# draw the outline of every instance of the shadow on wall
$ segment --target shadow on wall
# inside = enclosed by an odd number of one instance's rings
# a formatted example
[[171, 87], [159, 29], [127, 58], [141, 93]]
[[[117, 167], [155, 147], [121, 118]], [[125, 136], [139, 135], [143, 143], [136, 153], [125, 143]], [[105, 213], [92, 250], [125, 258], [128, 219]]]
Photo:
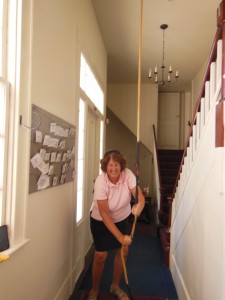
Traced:
[[[128, 168], [132, 170], [136, 175], [136, 160], [137, 142], [136, 137], [121, 121], [109, 108], [107, 108], [106, 115], [109, 120], [109, 124], [106, 127], [106, 150], [111, 149], [117, 149], [121, 151], [125, 156], [127, 160]], [[153, 156], [151, 152], [140, 142], [139, 155], [139, 164], [140, 174], [139, 178], [140, 186], [142, 190], [146, 187], [149, 187], [150, 193], [151, 195], [151, 190], [153, 190]]]

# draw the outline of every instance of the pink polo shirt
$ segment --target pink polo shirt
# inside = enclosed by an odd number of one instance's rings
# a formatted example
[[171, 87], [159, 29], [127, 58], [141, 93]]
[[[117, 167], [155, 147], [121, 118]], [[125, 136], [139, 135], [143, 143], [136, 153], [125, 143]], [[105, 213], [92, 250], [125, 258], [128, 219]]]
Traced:
[[114, 223], [119, 222], [123, 220], [130, 215], [131, 211], [130, 200], [131, 202], [131, 196], [130, 189], [133, 189], [136, 185], [136, 179], [134, 175], [130, 169], [125, 169], [120, 175], [118, 182], [114, 184], [110, 181], [106, 173], [103, 173], [97, 177], [94, 187], [94, 195], [93, 202], [91, 208], [92, 213], [91, 215], [94, 219], [102, 221], [98, 208], [97, 201], [105, 200], [108, 199], [109, 211], [110, 216]]

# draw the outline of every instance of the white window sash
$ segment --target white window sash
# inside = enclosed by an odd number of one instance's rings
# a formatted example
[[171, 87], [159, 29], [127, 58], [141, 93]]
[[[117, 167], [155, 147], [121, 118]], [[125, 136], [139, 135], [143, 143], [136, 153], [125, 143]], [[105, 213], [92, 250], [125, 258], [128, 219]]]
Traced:
[[9, 131], [9, 120], [10, 116], [9, 101], [9, 83], [1, 77], [0, 78], [0, 83], [1, 111], [0, 113], [1, 117], [0, 123], [1, 121], [0, 130], [1, 145], [0, 154], [1, 152], [0, 163], [0, 223], [1, 225], [6, 222], [6, 207], [7, 201], [6, 203], [7, 193], [7, 173], [8, 151], [8, 145], [9, 139], [8, 141]]

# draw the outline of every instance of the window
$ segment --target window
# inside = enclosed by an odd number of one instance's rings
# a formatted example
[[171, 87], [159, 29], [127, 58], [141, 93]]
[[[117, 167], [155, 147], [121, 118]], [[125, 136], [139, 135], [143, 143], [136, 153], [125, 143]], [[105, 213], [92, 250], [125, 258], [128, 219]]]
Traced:
[[7, 2], [3, 0], [0, 0], [0, 54], [0, 76], [3, 76], [5, 72], [4, 63], [6, 60], [6, 16], [7, 6], [6, 8]]
[[104, 110], [104, 94], [95, 77], [83, 55], [82, 53], [81, 56], [80, 75], [80, 86], [82, 89], [102, 114], [103, 114]]
[[[84, 188], [84, 179], [85, 153], [84, 149], [85, 145], [85, 119], [86, 121], [85, 106], [86, 108], [85, 100], [79, 99], [79, 113], [78, 136], [78, 147], [77, 170], [77, 174], [79, 174], [77, 178], [77, 194], [76, 217], [76, 221], [77, 223], [82, 219], [83, 215], [83, 210]], [[86, 60], [83, 54], [81, 52], [80, 61], [80, 87], [87, 97], [95, 106], [99, 110], [101, 118], [103, 118], [104, 106], [104, 95], [102, 90], [100, 86]], [[100, 134], [99, 157], [102, 157], [103, 149], [103, 143], [104, 123], [101, 119], [100, 123]]]
[[9, 101], [8, 96], [8, 87], [9, 85], [6, 78], [6, 71], [5, 67], [6, 57], [6, 21], [5, 23], [6, 13], [7, 9], [6, 8], [7, 2], [3, 0], [0, 0], [0, 225], [2, 225], [5, 221], [6, 194], [6, 173], [7, 167], [6, 163], [7, 159], [6, 155], [6, 151], [8, 139], [7, 135], [8, 131], [7, 130], [8, 126], [7, 125], [9, 117], [9, 112], [8, 105]]
[[[22, 229], [24, 225], [24, 218], [22, 217], [22, 204], [24, 200], [19, 202], [21, 211], [17, 210], [16, 183], [17, 155], [19, 121], [18, 123], [19, 107], [20, 83], [19, 75], [20, 71], [21, 31], [22, 1], [16, 0], [0, 0], [0, 225], [5, 224], [9, 225], [10, 245], [10, 253], [12, 253], [26, 242], [24, 238]], [[20, 212], [20, 217], [17, 216]]]

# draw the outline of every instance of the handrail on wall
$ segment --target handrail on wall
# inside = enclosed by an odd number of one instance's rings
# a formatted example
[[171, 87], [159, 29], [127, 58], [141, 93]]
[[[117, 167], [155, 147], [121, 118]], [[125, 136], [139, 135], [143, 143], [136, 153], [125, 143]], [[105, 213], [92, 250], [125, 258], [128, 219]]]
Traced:
[[212, 62], [216, 60], [217, 48], [217, 44], [218, 40], [222, 38], [222, 28], [220, 25], [217, 29], [216, 33], [211, 50], [209, 58], [206, 69], [205, 75], [204, 75], [202, 83], [201, 88], [196, 106], [195, 112], [194, 113], [193, 120], [192, 120], [188, 136], [186, 142], [183, 155], [178, 173], [173, 192], [172, 199], [174, 199], [176, 191], [176, 190], [180, 176], [185, 157], [187, 153], [187, 149], [189, 145], [190, 137], [192, 136], [193, 132], [193, 128], [196, 122], [197, 114], [200, 110], [201, 100], [205, 95], [205, 84], [207, 80], [208, 82], [210, 75], [210, 66]]
[[159, 203], [160, 201], [159, 206], [160, 206], [159, 209], [160, 213], [162, 211], [163, 205], [162, 200], [163, 202], [163, 191], [164, 189], [162, 188], [161, 177], [159, 163], [158, 151], [158, 147], [157, 143], [156, 134], [155, 126], [153, 123], [153, 135], [155, 147], [156, 156], [157, 166], [156, 166], [158, 174], [159, 190]]
[[159, 165], [158, 149], [157, 141], [156, 137], [156, 133], [155, 126], [153, 123], [153, 133], [154, 141], [156, 149], [156, 153], [157, 165], [159, 177], [158, 180], [159, 178], [160, 188], [161, 186], [161, 177]]

